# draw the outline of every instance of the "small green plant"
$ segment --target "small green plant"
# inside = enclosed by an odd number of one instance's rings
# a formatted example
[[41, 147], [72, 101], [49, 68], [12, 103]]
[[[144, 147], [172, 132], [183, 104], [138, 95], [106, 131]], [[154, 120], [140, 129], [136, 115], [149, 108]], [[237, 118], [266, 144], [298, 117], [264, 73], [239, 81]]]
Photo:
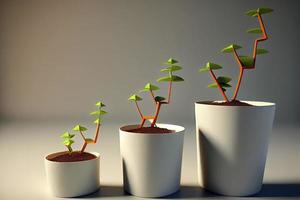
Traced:
[[[80, 152], [84, 152], [88, 144], [96, 144], [98, 140], [102, 119], [101, 121], [101, 116], [107, 113], [107, 112], [103, 110], [103, 106], [104, 107], [106, 106], [100, 101], [95, 104], [97, 108], [97, 110], [90, 113], [90, 115], [91, 115], [95, 117], [95, 121], [94, 122], [96, 125], [95, 135], [94, 138], [86, 138], [84, 134], [84, 132], [88, 130], [87, 128], [79, 124], [75, 125], [73, 129], [72, 130], [80, 133], [81, 136], [84, 142]], [[73, 152], [73, 150], [71, 146], [74, 142], [74, 141], [72, 138], [76, 135], [68, 132], [64, 132], [61, 136], [63, 139], [63, 143], [67, 148], [70, 154], [71, 153]]]
[[71, 147], [74, 142], [74, 140], [72, 139], [75, 135], [76, 134], [72, 134], [68, 132], [64, 132], [61, 136], [62, 139], [63, 137], [63, 143], [68, 149], [69, 153], [72, 153], [73, 152], [72, 147]]
[[246, 15], [253, 17], [257, 17], [260, 27], [252, 28], [245, 31], [248, 33], [262, 35], [254, 41], [253, 50], [252, 56], [238, 55], [237, 50], [243, 48], [236, 44], [231, 44], [220, 51], [223, 53], [233, 53], [233, 55], [238, 64], [239, 68], [239, 75], [235, 91], [231, 100], [227, 97], [226, 92], [227, 88], [231, 87], [230, 82], [232, 79], [226, 76], [222, 76], [216, 77], [214, 70], [222, 69], [222, 66], [211, 62], [207, 62], [206, 65], [200, 68], [199, 72], [210, 72], [211, 76], [214, 81], [214, 83], [208, 85], [208, 88], [218, 88], [224, 99], [227, 103], [230, 102], [236, 101], [240, 87], [243, 75], [245, 70], [255, 69], [256, 60], [256, 56], [259, 55], [268, 53], [267, 49], [258, 48], [258, 43], [267, 40], [268, 38], [262, 18], [262, 15], [269, 13], [274, 11], [270, 8], [260, 8], [246, 11]]
[[162, 105], [166, 104], [170, 104], [171, 100], [172, 90], [172, 83], [175, 82], [180, 82], [185, 80], [181, 77], [173, 74], [173, 73], [182, 69], [182, 67], [178, 65], [178, 61], [172, 58], [169, 58], [164, 64], [167, 66], [160, 71], [162, 72], [166, 72], [169, 74], [156, 80], [158, 81], [156, 82], [168, 82], [168, 94], [167, 98], [160, 96], [155, 96], [155, 92], [153, 91], [158, 91], [160, 88], [157, 86], [150, 83], [147, 83], [144, 87], [140, 92], [149, 92], [150, 95], [155, 105], [155, 111], [154, 115], [148, 116], [143, 115], [139, 106], [138, 101], [142, 101], [142, 98], [136, 94], [131, 95], [128, 100], [135, 102], [136, 107], [139, 114], [141, 118], [140, 129], [144, 126], [145, 121], [147, 120], [151, 121], [151, 127], [155, 127], [160, 112], [161, 106]]

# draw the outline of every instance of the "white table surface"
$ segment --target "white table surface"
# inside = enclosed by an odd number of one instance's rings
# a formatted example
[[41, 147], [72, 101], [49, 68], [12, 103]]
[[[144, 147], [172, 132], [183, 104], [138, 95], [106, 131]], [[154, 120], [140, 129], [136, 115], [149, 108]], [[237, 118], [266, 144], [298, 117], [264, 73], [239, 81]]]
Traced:
[[[47, 154], [63, 150], [65, 148], [61, 143], [59, 136], [62, 132], [71, 128], [73, 124], [61, 121], [62, 122], [1, 122], [0, 128], [0, 200], [31, 199], [63, 199], [53, 197], [49, 194], [45, 177], [43, 158]], [[182, 171], [181, 186], [180, 191], [172, 195], [165, 197], [165, 199], [274, 199], [300, 199], [300, 126], [281, 126], [275, 127], [271, 136], [264, 180], [264, 184], [261, 192], [254, 197], [225, 197], [210, 193], [201, 188], [197, 184], [196, 157], [196, 145], [194, 124], [184, 125], [186, 128], [184, 147]], [[101, 189], [95, 193], [87, 196], [76, 198], [79, 199], [141, 199], [139, 198], [123, 193], [122, 182], [121, 164], [119, 153], [119, 146], [118, 129], [121, 124], [104, 124], [101, 130], [100, 142], [95, 145], [87, 147], [87, 150], [100, 152], [101, 156], [100, 161], [100, 165]], [[74, 148], [81, 146], [81, 141], [79, 136], [76, 141], [78, 141]], [[92, 131], [87, 134], [92, 134], [94, 129], [91, 127]]]

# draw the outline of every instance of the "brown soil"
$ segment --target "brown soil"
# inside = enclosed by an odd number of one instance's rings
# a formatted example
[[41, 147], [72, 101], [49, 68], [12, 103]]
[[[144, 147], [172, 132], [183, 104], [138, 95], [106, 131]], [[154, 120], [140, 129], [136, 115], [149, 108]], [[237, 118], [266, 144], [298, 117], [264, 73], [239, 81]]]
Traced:
[[154, 127], [144, 127], [140, 128], [137, 128], [129, 130], [127, 131], [130, 132], [138, 133], [153, 134], [164, 134], [175, 133], [175, 131], [173, 130], [168, 129], [164, 128]]
[[220, 102], [210, 101], [198, 102], [196, 103], [206, 104], [213, 105], [228, 106], [253, 106], [253, 105], [243, 102], [236, 100], [228, 102]]
[[60, 152], [48, 155], [46, 158], [48, 160], [58, 162], [75, 162], [82, 161], [91, 160], [96, 158], [96, 156], [90, 153], [84, 152], [75, 151], [70, 154], [68, 151], [64, 151], [66, 152]]

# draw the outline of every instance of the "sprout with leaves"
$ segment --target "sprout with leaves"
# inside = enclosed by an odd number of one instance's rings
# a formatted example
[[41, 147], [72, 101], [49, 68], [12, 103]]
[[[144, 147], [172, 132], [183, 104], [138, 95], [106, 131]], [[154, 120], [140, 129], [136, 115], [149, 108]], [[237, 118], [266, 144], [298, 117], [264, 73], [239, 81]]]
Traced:
[[178, 71], [182, 69], [182, 67], [178, 65], [178, 61], [172, 58], [169, 58], [164, 64], [167, 66], [160, 71], [162, 72], [168, 72], [167, 76], [162, 77], [158, 79], [157, 78], [157, 82], [168, 82], [168, 94], [167, 98], [160, 96], [155, 96], [154, 90], [155, 91], [156, 91], [160, 89], [159, 87], [154, 85], [148, 82], [140, 92], [149, 92], [153, 101], [155, 105], [155, 111], [154, 115], [150, 116], [145, 116], [143, 115], [139, 106], [138, 101], [142, 101], [142, 98], [136, 94], [131, 95], [128, 100], [134, 101], [141, 119], [141, 121], [140, 128], [144, 126], [145, 121], [147, 120], [151, 121], [151, 127], [155, 127], [160, 112], [161, 106], [161, 105], [166, 104], [170, 104], [171, 100], [172, 90], [172, 83], [175, 82], [180, 82], [185, 80], [179, 76], [172, 74], [176, 71]]
[[262, 18], [262, 15], [269, 13], [274, 11], [270, 8], [257, 8], [259, 9], [254, 9], [247, 12], [246, 11], [246, 15], [253, 17], [257, 17], [260, 27], [252, 28], [249, 29], [245, 32], [253, 34], [258, 34], [261, 36], [255, 40], [254, 43], [252, 56], [238, 55], [237, 50], [243, 48], [236, 44], [231, 44], [220, 51], [223, 53], [232, 53], [239, 66], [239, 75], [235, 91], [231, 100], [229, 100], [226, 94], [226, 88], [231, 87], [229, 83], [232, 79], [230, 77], [222, 76], [216, 77], [214, 71], [223, 68], [219, 65], [214, 63], [209, 62], [198, 71], [201, 72], [210, 72], [211, 76], [214, 81], [214, 83], [208, 85], [209, 88], [218, 88], [226, 102], [236, 101], [240, 87], [244, 71], [245, 70], [254, 69], [256, 62], [256, 56], [259, 55], [268, 53], [267, 49], [258, 48], [258, 43], [267, 40], [268, 38]]
[[68, 132], [64, 132], [61, 136], [62, 139], [63, 137], [63, 143], [67, 148], [70, 154], [71, 153], [73, 152], [71, 145], [75, 142], [74, 141], [72, 138], [76, 135], [74, 134], [72, 134]]
[[[90, 113], [90, 115], [95, 116], [95, 120], [94, 122], [96, 125], [95, 135], [94, 138], [86, 138], [84, 134], [84, 132], [88, 130], [87, 128], [79, 124], [76, 125], [73, 129], [73, 131], [75, 131], [79, 132], [84, 141], [83, 145], [80, 152], [84, 152], [85, 149], [88, 144], [95, 144], [97, 143], [100, 131], [101, 121], [101, 116], [107, 113], [107, 112], [103, 110], [103, 106], [104, 107], [106, 106], [101, 102], [100, 101], [95, 104], [97, 108], [97, 110]], [[71, 146], [74, 142], [75, 141], [71, 139], [74, 137], [74, 134], [68, 133], [70, 132], [66, 132], [60, 136], [64, 139], [63, 143], [68, 149], [71, 154], [73, 150], [72, 150]]]

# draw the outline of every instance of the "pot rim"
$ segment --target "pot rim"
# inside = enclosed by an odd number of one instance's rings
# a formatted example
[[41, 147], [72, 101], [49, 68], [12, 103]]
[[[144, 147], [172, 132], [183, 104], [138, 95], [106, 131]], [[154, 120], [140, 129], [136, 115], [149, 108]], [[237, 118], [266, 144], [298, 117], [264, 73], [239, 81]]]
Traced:
[[209, 104], [209, 102], [225, 102], [222, 100], [217, 100], [215, 101], [201, 101], [195, 102], [195, 105], [202, 105], [216, 107], [214, 106], [219, 107], [231, 107], [229, 108], [236, 107], [243, 107], [247, 108], [256, 107], [272, 107], [276, 106], [276, 103], [263, 101], [255, 101], [243, 100], [239, 100], [242, 102], [247, 103], [253, 106], [242, 106], [234, 105], [236, 106], [226, 105], [221, 105]]
[[129, 128], [132, 129], [139, 126], [139, 124], [125, 125], [124, 125], [119, 128], [119, 132], [123, 133], [130, 134], [149, 136], [164, 136], [169, 135], [180, 134], [184, 133], [185, 129], [185, 127], [179, 125], [169, 124], [157, 123], [156, 125], [159, 127], [165, 128], [170, 126], [174, 127], [175, 132], [173, 133], [162, 134], [154, 133], [143, 133], [129, 132], [127, 131]]
[[95, 160], [99, 160], [100, 158], [100, 154], [97, 152], [86, 152], [92, 154], [96, 156], [96, 158], [88, 160], [79, 161], [67, 162], [60, 162], [48, 160], [47, 157], [53, 154], [65, 152], [67, 151], [61, 151], [59, 152], [51, 153], [46, 155], [45, 157], [44, 155], [44, 160], [51, 163], [66, 164], [73, 164], [85, 162], [90, 162]]

